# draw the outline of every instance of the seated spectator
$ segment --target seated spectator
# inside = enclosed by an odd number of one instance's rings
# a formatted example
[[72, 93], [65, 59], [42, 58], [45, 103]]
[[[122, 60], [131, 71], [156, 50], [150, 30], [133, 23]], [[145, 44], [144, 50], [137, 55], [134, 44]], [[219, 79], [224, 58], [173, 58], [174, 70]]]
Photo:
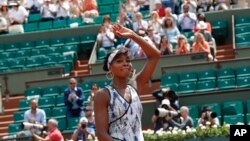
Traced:
[[196, 15], [194, 13], [190, 12], [189, 11], [189, 6], [190, 5], [187, 4], [183, 5], [183, 7], [184, 13], [180, 14], [178, 19], [178, 23], [180, 27], [182, 32], [192, 32], [194, 28], [195, 23], [197, 19]]
[[0, 16], [3, 17], [7, 20], [8, 25], [10, 25], [9, 11], [8, 5], [5, 1], [4, 4], [3, 2], [1, 6], [0, 4]]
[[195, 13], [196, 13], [197, 5], [196, 0], [184, 0], [183, 4], [181, 6], [181, 13], [184, 13], [185, 12], [184, 5], [188, 5], [189, 9], [190, 12]]
[[154, 12], [155, 10], [160, 18], [161, 18], [165, 16], [165, 10], [163, 6], [162, 7], [162, 3], [161, 0], [155, 0], [154, 5], [155, 3], [155, 8]]
[[210, 23], [206, 21], [206, 18], [204, 13], [200, 13], [198, 14], [197, 15], [197, 23], [194, 28], [194, 32], [197, 32], [199, 30], [197, 28], [200, 22], [201, 21], [205, 22], [206, 26], [206, 31], [210, 32], [211, 34], [212, 32], [212, 28]]
[[220, 123], [218, 117], [217, 118], [217, 113], [212, 111], [210, 108], [206, 107], [204, 107], [201, 112], [201, 116], [198, 121], [198, 126], [203, 125], [203, 126], [207, 126], [207, 122], [209, 122], [211, 127], [214, 126], [220, 127]]
[[170, 43], [177, 43], [177, 38], [180, 34], [179, 30], [176, 26], [173, 21], [173, 18], [167, 17], [169, 18], [165, 18], [162, 25], [162, 33], [160, 34], [167, 36], [168, 39]]
[[81, 11], [80, 2], [77, 0], [71, 0], [70, 3], [70, 18], [79, 18], [81, 15]]
[[159, 47], [161, 38], [159, 34], [154, 33], [153, 27], [150, 26], [147, 31], [147, 34], [148, 36], [157, 48]]
[[185, 36], [181, 35], [179, 35], [177, 39], [176, 52], [177, 56], [178, 55], [188, 54], [190, 51], [190, 46]]
[[0, 35], [3, 34], [7, 34], [8, 32], [8, 24], [7, 20], [3, 17], [0, 16]]
[[69, 19], [70, 13], [70, 6], [68, 1], [66, 0], [59, 0], [56, 5], [56, 10], [57, 8], [56, 13], [57, 11], [56, 15], [56, 19], [62, 20], [65, 19]]
[[[46, 115], [44, 111], [44, 110], [38, 108], [38, 101], [35, 99], [34, 99], [30, 101], [30, 109], [26, 111], [25, 110], [24, 117], [24, 122], [27, 122], [35, 124], [40, 124], [44, 126], [46, 125]], [[20, 137], [28, 137], [32, 135], [30, 131], [31, 130], [25, 130], [18, 133], [19, 138]], [[36, 130], [33, 132], [37, 132], [35, 133], [39, 134], [42, 132], [40, 130]]]
[[121, 24], [122, 25], [127, 28], [132, 29], [133, 27], [132, 23], [133, 25], [133, 22], [129, 17], [126, 12], [127, 11], [121, 11], [118, 17], [117, 18], [117, 23]]
[[88, 124], [88, 119], [86, 117], [82, 117], [80, 120], [78, 126], [77, 124], [77, 128], [74, 132], [71, 138], [71, 140], [76, 141], [81, 141], [79, 140], [83, 141], [87, 141], [88, 137], [88, 135], [91, 135], [93, 139], [94, 137], [95, 139], [95, 135], [93, 134], [89, 131], [88, 130], [87, 128]]
[[159, 49], [161, 53], [161, 55], [169, 55], [173, 53], [173, 48], [171, 44], [169, 42], [167, 36], [163, 35], [162, 37], [161, 35], [161, 39]]
[[139, 11], [148, 11], [149, 9], [149, 0], [134, 0], [136, 1], [136, 5], [139, 7]]
[[112, 31], [112, 25], [111, 20], [109, 15], [105, 15], [107, 16], [104, 16], [103, 20], [102, 25], [103, 26], [107, 29], [105, 30]]
[[131, 18], [134, 17], [134, 16], [138, 11], [139, 10], [137, 6], [136, 8], [136, 4], [135, 1], [130, 0], [126, 0], [126, 2], [123, 6], [123, 4], [121, 4], [120, 9], [122, 9], [122, 12], [126, 12], [128, 15], [127, 16]]
[[196, 33], [195, 38], [193, 45], [192, 50], [193, 53], [206, 52], [208, 56], [209, 61], [212, 61], [213, 60], [213, 56], [211, 54], [209, 45], [207, 41], [205, 41], [204, 36], [200, 33]]
[[49, 119], [48, 124], [48, 129], [49, 133], [48, 134], [45, 138], [39, 136], [33, 132], [32, 131], [32, 136], [36, 139], [34, 140], [45, 141], [64, 141], [64, 139], [60, 131], [57, 127], [58, 126], [58, 122], [54, 119]]
[[149, 26], [153, 28], [154, 33], [159, 34], [160, 33], [162, 29], [160, 28], [162, 28], [161, 25], [162, 24], [161, 20], [160, 20], [158, 15], [156, 11], [152, 11], [151, 14], [151, 20], [149, 22]]
[[182, 130], [186, 130], [188, 126], [189, 127], [192, 128], [193, 126], [193, 120], [189, 115], [189, 108], [185, 106], [182, 106], [180, 109], [180, 118], [179, 122], [174, 121], [176, 120], [171, 119], [170, 118], [169, 123], [173, 125], [175, 127], [177, 127]]
[[82, 3], [82, 8], [81, 13], [82, 11], [82, 16], [85, 17], [89, 18], [91, 17], [95, 17], [99, 16], [99, 14], [97, 8], [97, 4], [96, 0], [83, 0]]
[[148, 24], [147, 21], [146, 21], [142, 19], [142, 15], [139, 11], [136, 15], [136, 20], [133, 24], [133, 29], [134, 31], [138, 31], [138, 29], [143, 29], [145, 32], [148, 28]]
[[43, 3], [43, 0], [26, 0], [25, 4], [24, 2], [24, 7], [28, 10], [30, 14], [39, 13], [40, 13], [40, 9]]
[[85, 115], [88, 121], [87, 124], [87, 129], [91, 134], [95, 135], [95, 121], [93, 109], [93, 106], [89, 105], [87, 105], [84, 109]]
[[215, 0], [216, 5], [215, 9], [216, 11], [221, 10], [228, 10], [229, 9], [231, 0]]
[[41, 9], [40, 13], [41, 11], [41, 18], [42, 16], [41, 20], [43, 21], [47, 21], [54, 20], [55, 18], [56, 13], [56, 9], [55, 5], [51, 3], [51, 0], [45, 0], [43, 5], [42, 5]]
[[161, 0], [162, 2], [163, 7], [168, 8], [172, 11], [175, 11], [176, 2], [178, 1], [175, 0]]
[[88, 101], [89, 101], [91, 106], [95, 105], [94, 104], [94, 101], [93, 100], [94, 96], [99, 89], [100, 89], [96, 83], [94, 83], [91, 88], [91, 92], [90, 93], [91, 95], [89, 97]]
[[69, 81], [69, 88], [66, 89], [64, 93], [64, 102], [67, 107], [67, 111], [66, 116], [69, 117], [80, 117], [84, 116], [83, 107], [83, 93], [81, 88], [77, 87], [77, 83], [76, 79], [72, 78]]
[[167, 17], [173, 18], [173, 20], [175, 24], [176, 25], [177, 25], [177, 21], [178, 19], [176, 14], [173, 14], [171, 8], [165, 8], [165, 17], [163, 18], [169, 18]]
[[100, 48], [103, 49], [109, 50], [113, 48], [111, 47], [114, 47], [115, 37], [114, 33], [110, 31], [106, 28], [103, 26], [101, 26], [100, 31], [100, 33], [98, 33], [97, 38], [97, 43]]
[[198, 0], [197, 3], [197, 13], [202, 13], [200, 12], [204, 13], [202, 12], [212, 11], [210, 10], [214, 9], [214, 4], [213, 0]]
[[14, 7], [10, 10], [9, 14], [10, 22], [11, 25], [21, 24], [25, 23], [27, 16], [28, 18], [28, 13], [26, 9], [22, 6], [18, 5], [20, 4], [16, 2], [15, 3], [11, 3], [11, 5], [10, 6]]

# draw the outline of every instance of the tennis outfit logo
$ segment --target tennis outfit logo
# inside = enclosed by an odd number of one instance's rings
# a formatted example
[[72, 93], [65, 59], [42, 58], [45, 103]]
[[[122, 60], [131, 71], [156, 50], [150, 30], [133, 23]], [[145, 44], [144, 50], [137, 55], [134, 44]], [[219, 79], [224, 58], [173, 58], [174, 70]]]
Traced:
[[250, 125], [230, 125], [230, 141], [249, 141], [250, 139]]

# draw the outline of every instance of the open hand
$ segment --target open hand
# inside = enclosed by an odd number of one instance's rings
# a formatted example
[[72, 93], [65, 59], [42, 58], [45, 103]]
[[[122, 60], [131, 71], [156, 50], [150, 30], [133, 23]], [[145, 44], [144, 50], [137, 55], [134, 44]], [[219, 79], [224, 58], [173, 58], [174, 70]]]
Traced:
[[124, 38], [131, 38], [133, 36], [134, 32], [133, 31], [118, 24], [116, 24], [112, 26], [113, 31], [116, 36]]

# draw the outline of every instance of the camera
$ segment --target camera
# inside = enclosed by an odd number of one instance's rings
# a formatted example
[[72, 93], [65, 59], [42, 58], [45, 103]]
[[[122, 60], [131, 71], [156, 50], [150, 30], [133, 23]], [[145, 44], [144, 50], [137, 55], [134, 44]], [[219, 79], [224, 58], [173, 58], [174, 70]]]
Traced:
[[176, 111], [170, 111], [164, 108], [157, 108], [155, 111], [155, 115], [158, 117], [164, 117], [169, 116], [167, 117], [173, 118], [181, 115], [180, 114], [180, 113]]
[[204, 107], [202, 111], [202, 113], [204, 113], [205, 114], [204, 119], [205, 120], [213, 119], [217, 117], [217, 113], [212, 111], [209, 107]]
[[44, 130], [46, 127], [40, 124], [36, 124], [27, 122], [23, 122], [22, 124], [22, 128], [28, 130], [34, 129], [37, 130]]
[[84, 129], [88, 126], [84, 123], [81, 123], [81, 128]]

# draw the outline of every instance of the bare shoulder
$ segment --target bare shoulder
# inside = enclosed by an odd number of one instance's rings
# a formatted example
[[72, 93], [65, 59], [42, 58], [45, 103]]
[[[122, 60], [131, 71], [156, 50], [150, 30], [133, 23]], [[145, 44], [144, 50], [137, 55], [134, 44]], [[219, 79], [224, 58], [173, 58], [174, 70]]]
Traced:
[[105, 102], [108, 102], [110, 97], [109, 91], [105, 88], [103, 89], [98, 90], [94, 97], [94, 101], [98, 103], [103, 102], [101, 103]]

